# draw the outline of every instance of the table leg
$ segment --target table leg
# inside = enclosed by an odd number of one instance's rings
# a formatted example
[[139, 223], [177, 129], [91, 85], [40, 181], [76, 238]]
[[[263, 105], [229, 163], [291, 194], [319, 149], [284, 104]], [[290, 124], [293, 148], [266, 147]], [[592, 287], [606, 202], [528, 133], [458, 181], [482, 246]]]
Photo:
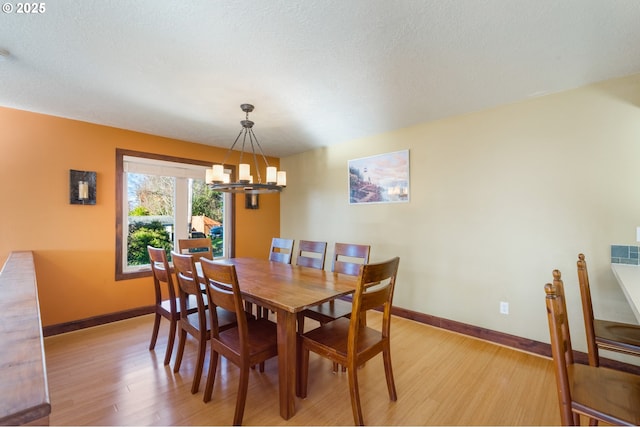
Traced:
[[286, 420], [292, 417], [295, 412], [296, 369], [296, 314], [278, 309], [277, 314], [278, 366], [279, 374], [279, 390], [280, 412], [281, 416]]

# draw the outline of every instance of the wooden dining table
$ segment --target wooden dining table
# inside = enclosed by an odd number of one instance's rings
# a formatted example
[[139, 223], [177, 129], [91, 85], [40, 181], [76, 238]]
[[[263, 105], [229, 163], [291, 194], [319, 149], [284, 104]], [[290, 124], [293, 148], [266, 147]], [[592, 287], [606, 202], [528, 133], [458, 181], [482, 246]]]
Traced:
[[[244, 300], [275, 312], [277, 321], [279, 390], [280, 415], [286, 420], [292, 417], [295, 413], [296, 381], [296, 343], [297, 337], [296, 326], [297, 314], [305, 309], [354, 292], [358, 278], [354, 276], [286, 264], [255, 258], [232, 258], [215, 262], [235, 265], [241, 292]], [[198, 263], [199, 276], [202, 276], [201, 268]]]

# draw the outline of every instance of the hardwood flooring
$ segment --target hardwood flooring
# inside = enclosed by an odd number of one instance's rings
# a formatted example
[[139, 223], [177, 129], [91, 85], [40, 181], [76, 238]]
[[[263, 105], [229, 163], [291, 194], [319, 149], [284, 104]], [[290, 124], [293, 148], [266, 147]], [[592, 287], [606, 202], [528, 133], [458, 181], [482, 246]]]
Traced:
[[[549, 359], [500, 346], [394, 316], [392, 326], [392, 359], [398, 395], [398, 402], [389, 402], [381, 356], [373, 359], [358, 371], [365, 423], [371, 425], [559, 425], [560, 421], [552, 364]], [[50, 419], [51, 425], [227, 425], [232, 422], [237, 389], [238, 369], [221, 358], [211, 403], [202, 402], [203, 384], [198, 394], [190, 394], [196, 346], [193, 340], [188, 340], [180, 373], [173, 374], [173, 359], [170, 366], [162, 365], [169, 323], [163, 320], [155, 352], [148, 349], [153, 317], [149, 315], [45, 338], [45, 350], [52, 410]], [[288, 421], [279, 417], [277, 359], [267, 361], [264, 374], [256, 370], [251, 372], [247, 402], [243, 421], [245, 425], [353, 425], [346, 373], [332, 373], [331, 362], [311, 354], [308, 398], [296, 400], [296, 414]], [[370, 313], [367, 323], [373, 327], [379, 326], [380, 313]], [[204, 385], [208, 362], [208, 349], [203, 378]], [[308, 321], [308, 328], [314, 327], [314, 322]]]

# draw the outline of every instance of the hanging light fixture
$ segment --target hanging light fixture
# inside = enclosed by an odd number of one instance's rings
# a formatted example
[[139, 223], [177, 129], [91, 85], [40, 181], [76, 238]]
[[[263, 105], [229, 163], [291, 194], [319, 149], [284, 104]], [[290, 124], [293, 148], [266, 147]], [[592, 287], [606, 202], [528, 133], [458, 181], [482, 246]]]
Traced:
[[[242, 128], [234, 142], [227, 152], [222, 163], [213, 165], [211, 169], [206, 169], [206, 183], [212, 190], [217, 191], [235, 193], [257, 194], [279, 192], [286, 186], [286, 172], [277, 170], [275, 166], [270, 166], [253, 131], [254, 122], [248, 119], [248, 114], [253, 111], [254, 106], [250, 104], [242, 104], [241, 108], [246, 114], [246, 119], [241, 121]], [[229, 174], [224, 172], [224, 166], [229, 156], [242, 136], [242, 144], [238, 168], [238, 181], [230, 182]], [[256, 147], [266, 167], [263, 183]], [[253, 165], [257, 180], [251, 174], [250, 159], [243, 164], [244, 155], [253, 156]], [[245, 146], [247, 151], [245, 154]]]

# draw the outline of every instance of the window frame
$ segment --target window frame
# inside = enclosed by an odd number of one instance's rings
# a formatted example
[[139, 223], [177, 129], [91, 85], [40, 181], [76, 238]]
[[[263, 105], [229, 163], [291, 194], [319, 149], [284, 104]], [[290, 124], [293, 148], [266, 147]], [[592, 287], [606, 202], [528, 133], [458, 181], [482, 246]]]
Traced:
[[[125, 240], [123, 238], [123, 205], [125, 198], [124, 189], [124, 160], [125, 156], [144, 158], [154, 160], [197, 165], [208, 167], [214, 162], [172, 156], [138, 151], [118, 148], [116, 148], [116, 213], [115, 230], [116, 234], [115, 267], [115, 277], [116, 281], [132, 279], [151, 276], [151, 268], [144, 268], [134, 271], [125, 271], [123, 264], [123, 257]], [[229, 204], [229, 209], [228, 218], [225, 222], [225, 229], [231, 229], [231, 238], [229, 242], [229, 251], [228, 255], [230, 258], [235, 257], [235, 221], [236, 197], [230, 197]], [[231, 170], [231, 174], [235, 174], [235, 167], [231, 165], [225, 166]]]

